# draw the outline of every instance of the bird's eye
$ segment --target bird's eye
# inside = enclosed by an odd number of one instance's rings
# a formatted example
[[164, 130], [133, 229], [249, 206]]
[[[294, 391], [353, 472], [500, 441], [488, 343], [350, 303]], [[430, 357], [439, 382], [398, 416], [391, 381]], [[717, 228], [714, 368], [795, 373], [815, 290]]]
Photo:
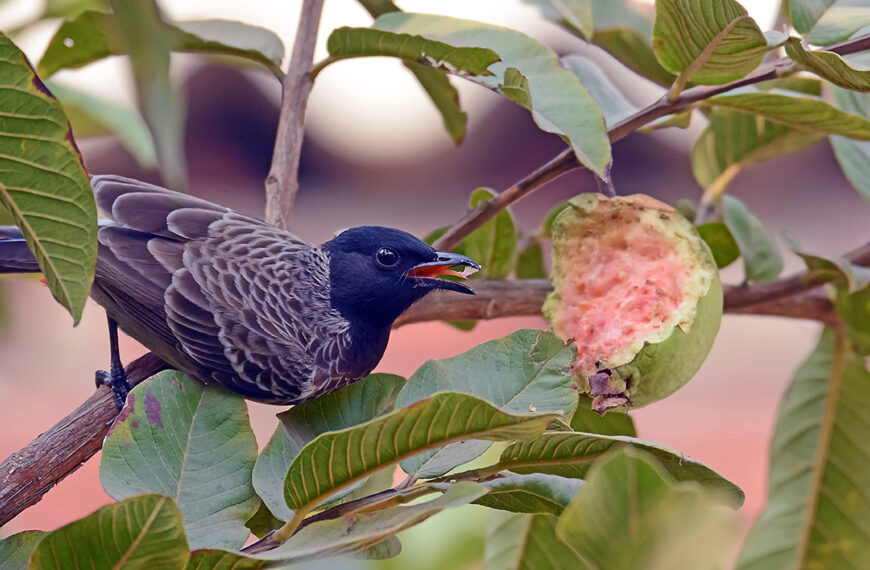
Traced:
[[376, 254], [376, 261], [382, 266], [387, 267], [391, 267], [397, 264], [399, 259], [399, 255], [393, 248], [383, 247], [378, 250]]

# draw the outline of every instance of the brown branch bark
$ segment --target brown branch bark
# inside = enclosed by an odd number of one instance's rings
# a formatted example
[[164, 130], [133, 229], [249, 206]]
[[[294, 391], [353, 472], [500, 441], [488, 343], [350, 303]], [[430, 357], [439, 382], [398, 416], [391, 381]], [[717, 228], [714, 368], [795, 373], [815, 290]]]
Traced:
[[315, 44], [324, 0], [303, 0], [297, 32], [288, 69], [282, 84], [282, 102], [271, 167], [265, 183], [266, 191], [265, 221], [284, 229], [288, 229], [298, 186], [298, 171], [304, 132], [304, 124], [307, 102], [313, 83], [311, 73]]
[[[120, 411], [109, 388], [101, 386], [88, 400], [24, 448], [10, 455], [0, 466], [0, 526], [4, 525], [21, 512], [41, 500], [42, 496], [61, 480], [77, 469], [101, 448], [103, 440], [113, 421]], [[134, 385], [167, 367], [165, 363], [150, 352], [127, 365], [126, 370], [129, 382]]]
[[[582, 168], [570, 148], [565, 150], [532, 173], [525, 177], [490, 200], [467, 212], [440, 238], [433, 244], [436, 249], [444, 251], [452, 250], [465, 237], [505, 208], [542, 187], [548, 182], [576, 168]], [[702, 101], [737, 88], [777, 78], [781, 74], [794, 69], [795, 65], [789, 58], [783, 58], [764, 64], [745, 77], [727, 84], [712, 86], [698, 86], [685, 91], [673, 101], [669, 101], [666, 95], [655, 103], [620, 122], [607, 131], [611, 144], [655, 120], [670, 114], [684, 110]], [[826, 49], [842, 55], [870, 49], [870, 34], [832, 46]]]

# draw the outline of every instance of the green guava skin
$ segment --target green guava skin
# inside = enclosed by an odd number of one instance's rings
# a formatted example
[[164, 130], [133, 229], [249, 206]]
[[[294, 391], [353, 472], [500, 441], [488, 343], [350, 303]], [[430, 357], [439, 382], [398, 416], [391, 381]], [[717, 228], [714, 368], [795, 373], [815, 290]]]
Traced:
[[[672, 208], [649, 197], [638, 195], [616, 199], [628, 202], [638, 200], [645, 208], [651, 205], [668, 214], [668, 224], [673, 223], [682, 237], [691, 241], [691, 251], [698, 269], [711, 277], [708, 291], [697, 301], [694, 317], [688, 325], [675, 324], [669, 336], [657, 342], [645, 342], [629, 362], [606, 369], [613, 377], [610, 384], [624, 386], [624, 393], [618, 395], [615, 388], [610, 396], [623, 396], [597, 403], [593, 408], [600, 413], [610, 410], [642, 407], [671, 395], [688, 382], [703, 364], [718, 332], [723, 312], [722, 285], [710, 250], [693, 226]], [[558, 274], [565, 274], [565, 267], [560, 267], [556, 245], [564, 235], [570, 239], [571, 234], [590, 222], [590, 218], [600, 203], [609, 199], [596, 194], [582, 194], [569, 201], [570, 206], [557, 215], [553, 228], [553, 242], [554, 270], [551, 276], [555, 290], [548, 296], [542, 311], [550, 323], [554, 324], [562, 303]], [[590, 392], [589, 378], [575, 369], [578, 385], [581, 391]], [[624, 406], [625, 398], [631, 403]]]

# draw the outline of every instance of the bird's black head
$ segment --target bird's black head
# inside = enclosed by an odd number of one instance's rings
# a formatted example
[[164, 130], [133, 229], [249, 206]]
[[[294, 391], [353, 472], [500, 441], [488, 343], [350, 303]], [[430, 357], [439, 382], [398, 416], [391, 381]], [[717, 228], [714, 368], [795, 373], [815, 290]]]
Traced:
[[439, 279], [440, 275], [462, 275], [449, 268], [461, 266], [479, 269], [479, 265], [469, 258], [458, 254], [438, 252], [426, 243], [407, 233], [396, 229], [372, 226], [363, 226], [346, 230], [320, 247], [328, 253], [330, 260], [330, 294], [332, 306], [351, 322], [364, 322], [374, 327], [389, 327], [398, 316], [415, 302], [433, 290], [450, 290], [468, 294], [475, 294], [471, 288], [461, 283]]

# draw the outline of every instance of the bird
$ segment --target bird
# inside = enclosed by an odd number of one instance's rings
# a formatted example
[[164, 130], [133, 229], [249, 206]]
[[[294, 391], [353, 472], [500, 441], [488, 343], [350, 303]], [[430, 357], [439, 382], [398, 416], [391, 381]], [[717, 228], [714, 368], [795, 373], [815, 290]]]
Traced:
[[[122, 406], [129, 388], [118, 351], [118, 327], [176, 369], [206, 384], [218, 384], [249, 399], [275, 405], [299, 404], [338, 389], [368, 375], [382, 359], [394, 320], [417, 301], [435, 290], [474, 294], [473, 288], [457, 281], [439, 278], [444, 275], [464, 276], [481, 268], [475, 261], [461, 254], [436, 251], [427, 243], [401, 230], [375, 226], [361, 226], [345, 230], [317, 247], [275, 226], [203, 199], [114, 174], [91, 176], [95, 202], [108, 218], [99, 220], [97, 261], [90, 295], [108, 315], [111, 356], [110, 370], [96, 372], [96, 383], [109, 385]], [[0, 226], [0, 273], [39, 272], [38, 265], [17, 226]]]

